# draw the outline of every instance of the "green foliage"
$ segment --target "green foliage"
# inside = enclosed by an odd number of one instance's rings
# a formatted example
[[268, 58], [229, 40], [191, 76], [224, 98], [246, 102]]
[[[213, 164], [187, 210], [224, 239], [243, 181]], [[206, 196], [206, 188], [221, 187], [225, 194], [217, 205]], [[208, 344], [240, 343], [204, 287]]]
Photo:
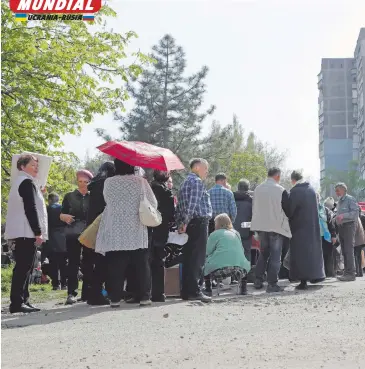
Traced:
[[137, 84], [130, 84], [128, 89], [131, 95], [135, 100], [135, 107], [126, 117], [119, 112], [115, 114], [116, 120], [121, 123], [121, 128], [124, 139], [144, 141], [158, 146], [170, 148], [174, 152], [178, 154], [185, 163], [189, 160], [193, 150], [198, 148], [202, 124], [206, 117], [214, 112], [214, 105], [204, 112], [200, 112], [206, 90], [205, 81], [208, 71], [206, 66], [193, 75], [185, 76], [186, 63], [185, 54], [181, 46], [176, 45], [174, 38], [166, 34], [153, 49], [152, 57], [156, 61], [150, 68], [145, 70]]
[[83, 165], [84, 168], [88, 170], [95, 175], [97, 174], [100, 167], [104, 162], [108, 161], [113, 160], [112, 158], [107, 155], [103, 153], [99, 153], [93, 157], [90, 157], [88, 153], [86, 156]]
[[76, 172], [80, 165], [80, 161], [74, 154], [70, 153], [60, 153], [56, 156], [57, 153], [53, 153], [54, 159], [50, 170], [49, 177], [47, 185], [47, 193], [55, 192], [62, 196], [63, 195], [73, 190], [76, 186]]
[[361, 178], [358, 169], [358, 161], [351, 161], [349, 164], [349, 171], [340, 171], [332, 169], [327, 169], [325, 177], [321, 181], [321, 191], [323, 196], [326, 197], [332, 195], [334, 191], [334, 186], [339, 182], [345, 182], [348, 188], [348, 193], [353, 196], [359, 201], [365, 201], [365, 180]]
[[1, 268], [1, 292], [4, 293], [9, 294], [10, 292], [11, 282], [12, 276], [13, 266], [9, 266], [11, 267]]
[[265, 166], [265, 159], [264, 155], [259, 153], [253, 152], [249, 150], [244, 151], [235, 153], [231, 158], [230, 164], [226, 173], [228, 174], [229, 180], [233, 184], [237, 184], [241, 178], [248, 179], [252, 184], [258, 184], [264, 180], [267, 175], [267, 170]]
[[61, 138], [65, 133], [79, 134], [83, 125], [91, 122], [95, 114], [104, 114], [111, 110], [123, 108], [123, 102], [129, 98], [126, 88], [121, 87], [121, 81], [127, 82], [131, 78], [137, 77], [142, 71], [141, 65], [149, 61], [148, 57], [140, 53], [135, 54], [135, 63], [125, 67], [121, 62], [128, 57], [126, 47], [136, 35], [133, 31], [121, 34], [106, 30], [104, 22], [106, 17], [116, 16], [115, 12], [105, 5], [96, 17], [97, 28], [87, 22], [72, 21], [66, 22], [52, 21], [16, 22], [6, 0], [2, 0], [1, 5], [2, 18], [1, 23], [2, 38], [1, 43], [2, 78], [1, 85], [2, 152], [1, 157], [3, 203], [8, 190], [11, 161], [12, 155], [26, 151], [55, 155], [57, 160], [52, 169], [50, 180], [50, 188], [60, 191], [67, 190], [70, 186], [66, 184], [74, 167], [74, 163], [66, 164], [65, 160], [71, 158], [62, 156], [56, 151], [64, 145]]

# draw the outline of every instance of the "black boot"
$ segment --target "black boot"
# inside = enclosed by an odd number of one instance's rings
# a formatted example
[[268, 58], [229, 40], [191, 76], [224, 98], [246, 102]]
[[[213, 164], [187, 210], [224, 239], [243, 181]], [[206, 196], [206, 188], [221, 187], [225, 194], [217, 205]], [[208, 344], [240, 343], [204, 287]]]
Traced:
[[300, 284], [295, 287], [295, 289], [300, 290], [307, 290], [308, 288], [307, 281], [305, 280], [301, 280]]
[[245, 295], [249, 294], [247, 292], [247, 280], [241, 280], [240, 291], [240, 295]]

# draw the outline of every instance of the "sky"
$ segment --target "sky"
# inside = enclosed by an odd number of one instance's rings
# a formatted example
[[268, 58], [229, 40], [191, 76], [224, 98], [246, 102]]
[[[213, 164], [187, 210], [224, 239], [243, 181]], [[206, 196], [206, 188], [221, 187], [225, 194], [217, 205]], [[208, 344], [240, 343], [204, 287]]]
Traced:
[[[231, 122], [233, 114], [237, 115], [247, 134], [252, 130], [261, 140], [289, 153], [285, 165], [286, 169], [303, 169], [305, 175], [318, 181], [319, 175], [318, 138], [317, 74], [320, 70], [321, 58], [340, 57], [352, 57], [360, 29], [365, 26], [365, 0], [222, 0], [218, 1], [206, 0], [123, 1], [116, 0], [108, 2], [118, 14], [116, 19], [108, 19], [107, 25], [116, 32], [134, 31], [140, 36], [129, 45], [128, 52], [140, 50], [146, 54], [167, 33], [171, 34], [186, 52], [187, 64], [186, 74], [192, 74], [206, 64], [209, 68], [205, 106], [217, 105], [213, 118], [204, 121], [206, 130], [214, 119], [225, 125]], [[84, 128], [80, 136], [65, 136], [65, 150], [74, 152], [83, 160], [87, 151], [92, 156], [98, 151], [94, 148], [103, 142], [95, 133], [95, 128], [104, 128], [114, 137], [119, 137], [118, 125], [113, 119], [112, 114], [97, 116], [92, 123]], [[133, 104], [128, 102], [127, 109], [131, 109]]]

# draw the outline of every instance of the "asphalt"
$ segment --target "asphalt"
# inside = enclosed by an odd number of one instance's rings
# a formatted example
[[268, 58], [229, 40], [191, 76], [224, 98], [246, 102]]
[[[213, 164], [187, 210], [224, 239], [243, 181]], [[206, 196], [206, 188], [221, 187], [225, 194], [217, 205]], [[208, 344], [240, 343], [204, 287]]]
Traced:
[[355, 282], [341, 283], [333, 279], [311, 286], [308, 291], [296, 292], [292, 284], [281, 282], [285, 289], [282, 293], [269, 295], [262, 291], [255, 291], [250, 287], [248, 296], [236, 296], [234, 291], [226, 291], [211, 303], [205, 305], [199, 302], [184, 302], [175, 298], [146, 308], [125, 305], [114, 311], [108, 307], [90, 307], [83, 303], [68, 307], [52, 303], [44, 304], [41, 312], [28, 315], [18, 315], [2, 314], [2, 369], [55, 369], [62, 368], [85, 369], [106, 368], [201, 369], [219, 368], [272, 369], [280, 368], [317, 369], [365, 369], [365, 278], [360, 278]]

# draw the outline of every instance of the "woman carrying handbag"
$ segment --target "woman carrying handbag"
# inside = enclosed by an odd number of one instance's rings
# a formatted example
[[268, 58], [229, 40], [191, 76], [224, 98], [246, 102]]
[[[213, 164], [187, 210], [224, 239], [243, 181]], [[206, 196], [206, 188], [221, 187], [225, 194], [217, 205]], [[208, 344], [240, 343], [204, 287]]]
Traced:
[[144, 178], [135, 174], [135, 167], [115, 158], [115, 176], [105, 180], [104, 187], [104, 197], [106, 204], [101, 220], [96, 242], [95, 251], [105, 255], [108, 273], [108, 292], [111, 302], [111, 307], [115, 308], [120, 306], [127, 268], [131, 265], [136, 271], [136, 288], [133, 299], [128, 302], [136, 302], [143, 306], [150, 305], [151, 281], [148, 248], [148, 235], [147, 226], [158, 226], [161, 222], [161, 216], [157, 210], [157, 201], [150, 186]]

